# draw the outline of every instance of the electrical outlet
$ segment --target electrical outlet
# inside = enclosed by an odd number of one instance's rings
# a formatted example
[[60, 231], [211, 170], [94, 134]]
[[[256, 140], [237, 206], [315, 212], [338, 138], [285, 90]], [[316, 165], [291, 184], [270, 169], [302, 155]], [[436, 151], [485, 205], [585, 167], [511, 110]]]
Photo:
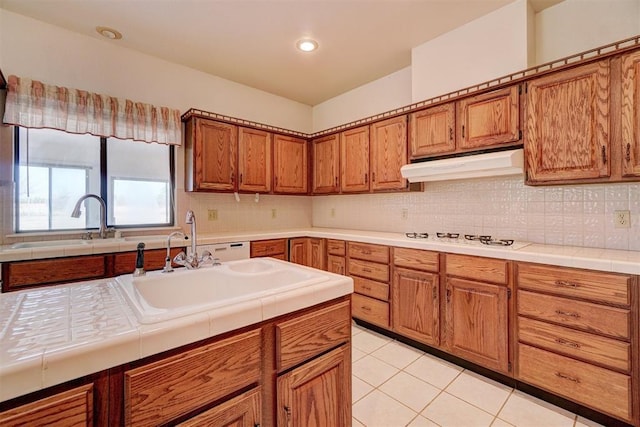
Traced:
[[401, 211], [401, 218], [404, 220], [408, 219], [408, 210], [407, 208], [403, 208]]
[[614, 228], [630, 228], [631, 224], [630, 223], [630, 211], [628, 210], [621, 210], [619, 211], [615, 211], [614, 216]]
[[218, 213], [217, 209], [209, 209], [208, 212], [208, 220], [211, 221], [216, 221], [218, 218]]
[[330, 210], [330, 217], [333, 218], [335, 217], [335, 208], [332, 207]]
[[274, 219], [277, 217], [277, 211], [274, 207], [272, 210], [271, 208], [271, 218]]

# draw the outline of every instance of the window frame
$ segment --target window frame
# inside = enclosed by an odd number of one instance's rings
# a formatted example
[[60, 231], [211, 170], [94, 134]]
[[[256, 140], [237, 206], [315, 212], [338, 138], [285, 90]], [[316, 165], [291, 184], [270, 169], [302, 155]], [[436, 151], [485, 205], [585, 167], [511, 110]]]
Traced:
[[[95, 227], [91, 228], [55, 229], [25, 230], [20, 230], [20, 130], [21, 126], [14, 126], [13, 139], [13, 176], [15, 185], [14, 192], [14, 231], [16, 234], [27, 233], [80, 232], [97, 229]], [[175, 195], [176, 187], [175, 170], [175, 145], [168, 145], [169, 163], [169, 223], [117, 225], [108, 222], [113, 215], [107, 215], [107, 227], [113, 227], [120, 229], [153, 228], [164, 227], [173, 227], [175, 223], [176, 199]], [[100, 154], [100, 192], [99, 196], [106, 202], [107, 212], [112, 212], [114, 207], [108, 196], [109, 184], [107, 166], [107, 137], [103, 137], [93, 136], [99, 138]], [[49, 211], [48, 223], [50, 228], [52, 219]], [[48, 167], [50, 170], [52, 166], [43, 164], [38, 166]], [[60, 132], [65, 132], [57, 129], [50, 129]], [[79, 166], [78, 169], [84, 169]]]

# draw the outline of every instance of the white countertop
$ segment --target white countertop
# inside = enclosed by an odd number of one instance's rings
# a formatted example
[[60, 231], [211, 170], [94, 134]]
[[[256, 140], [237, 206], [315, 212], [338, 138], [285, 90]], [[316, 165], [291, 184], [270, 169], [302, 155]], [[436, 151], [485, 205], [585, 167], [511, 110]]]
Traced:
[[[313, 237], [337, 239], [454, 253], [547, 264], [630, 274], [640, 274], [640, 252], [608, 249], [549, 245], [533, 243], [519, 249], [481, 245], [456, 244], [409, 238], [402, 233], [322, 228], [307, 228], [300, 229], [265, 231], [231, 232], [198, 235], [197, 241], [198, 245], [243, 241], [299, 237]], [[104, 240], [94, 239], [90, 244], [59, 247], [12, 249], [8, 246], [0, 246], [0, 262], [114, 252], [135, 250], [138, 242], [145, 242], [147, 249], [166, 247], [166, 238], [148, 237], [142, 236], [138, 239], [125, 241]], [[182, 241], [174, 239], [171, 247], [190, 245], [190, 241]]]
[[353, 292], [353, 280], [344, 276], [323, 272], [329, 280], [258, 298], [153, 324], [141, 325], [119, 291], [113, 279], [96, 280], [0, 294], [0, 401], [6, 400], [194, 342], [337, 298]]

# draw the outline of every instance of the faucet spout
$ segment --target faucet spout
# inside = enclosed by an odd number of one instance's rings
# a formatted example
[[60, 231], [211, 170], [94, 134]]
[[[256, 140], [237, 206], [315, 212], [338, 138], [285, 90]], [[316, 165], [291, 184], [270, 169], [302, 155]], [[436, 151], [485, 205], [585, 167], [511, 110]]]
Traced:
[[190, 224], [191, 232], [191, 251], [193, 256], [195, 257], [197, 256], [196, 251], [196, 220], [194, 212], [192, 210], [188, 210], [186, 214], [185, 222], [186, 224]]
[[108, 231], [106, 224], [106, 204], [104, 200], [99, 195], [89, 193], [84, 195], [79, 198], [70, 216], [74, 218], [79, 218], [81, 214], [81, 207], [82, 203], [87, 199], [91, 198], [95, 198], [100, 204], [100, 218], [99, 237], [105, 239]]
[[177, 255], [174, 258], [173, 262], [184, 266], [188, 269], [196, 269], [206, 265], [210, 265], [214, 264], [214, 259], [209, 251], [204, 251], [202, 256], [198, 256], [196, 248], [197, 239], [196, 228], [196, 221], [194, 212], [190, 209], [186, 214], [185, 223], [191, 225], [191, 253], [187, 256], [182, 252]]

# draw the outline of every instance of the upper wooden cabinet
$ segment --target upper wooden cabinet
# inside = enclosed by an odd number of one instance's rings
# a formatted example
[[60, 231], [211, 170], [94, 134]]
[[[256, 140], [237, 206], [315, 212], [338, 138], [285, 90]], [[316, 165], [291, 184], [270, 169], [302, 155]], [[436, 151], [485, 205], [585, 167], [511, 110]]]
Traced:
[[188, 191], [234, 191], [236, 187], [237, 139], [238, 130], [236, 126], [203, 118], [193, 117], [186, 122], [185, 145], [185, 176], [186, 180], [184, 188]]
[[409, 144], [410, 146], [410, 157], [417, 158], [437, 154], [453, 152], [455, 149], [455, 103], [449, 103], [412, 113], [409, 118], [410, 126]]
[[238, 161], [239, 182], [238, 187], [239, 190], [255, 192], [271, 192], [272, 170], [271, 163], [272, 135], [271, 133], [255, 129], [240, 127], [238, 134], [238, 146], [239, 150]]
[[607, 59], [549, 75], [531, 81], [527, 84], [525, 114], [525, 134], [524, 139], [527, 164], [527, 184], [561, 181], [569, 181], [607, 177], [610, 173], [610, 150], [609, 131], [610, 109], [610, 67]]
[[340, 134], [341, 172], [340, 187], [342, 192], [369, 192], [369, 125], [345, 131]]
[[622, 175], [626, 177], [640, 176], [640, 51], [636, 51], [622, 56], [622, 83], [621, 87], [622, 93], [621, 105], [622, 145]]
[[519, 86], [513, 86], [491, 92], [463, 99], [457, 102], [457, 146], [459, 150], [468, 150], [500, 145], [520, 140], [519, 99]]
[[274, 138], [274, 193], [301, 194], [306, 194], [308, 190], [308, 161], [307, 140], [276, 134]]
[[312, 156], [313, 160], [312, 183], [312, 193], [317, 194], [338, 193], [340, 189], [339, 183], [340, 151], [340, 143], [339, 134], [333, 134], [312, 141]]
[[370, 126], [370, 162], [371, 182], [370, 187], [372, 191], [383, 190], [401, 190], [406, 188], [407, 182], [401, 175], [400, 168], [408, 162], [407, 155], [407, 116], [401, 116], [375, 123]]

